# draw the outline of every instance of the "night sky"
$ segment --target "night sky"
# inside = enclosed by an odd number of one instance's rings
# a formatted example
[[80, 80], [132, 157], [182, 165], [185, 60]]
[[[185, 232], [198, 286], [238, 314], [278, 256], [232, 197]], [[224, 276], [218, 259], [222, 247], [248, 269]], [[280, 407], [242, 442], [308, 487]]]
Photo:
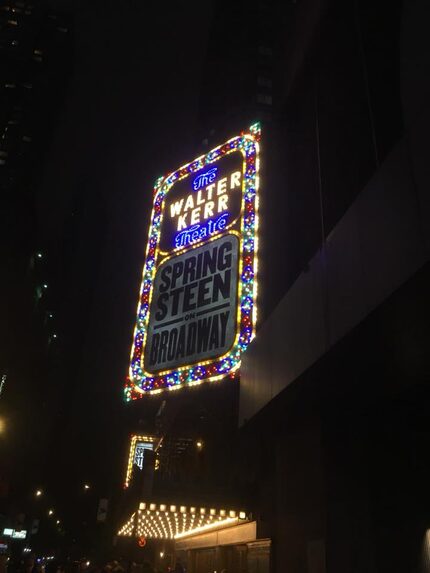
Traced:
[[[63, 120], [60, 125], [46, 174], [46, 183], [39, 210], [43, 228], [51, 237], [62, 233], [72, 211], [74, 217], [82, 217], [72, 230], [79, 242], [79, 254], [71, 257], [74, 270], [64, 269], [68, 279], [65, 287], [67, 299], [64, 328], [71, 346], [82, 344], [82, 359], [71, 368], [75, 371], [64, 438], [75, 453], [78, 464], [89, 469], [101, 483], [122, 479], [121, 470], [115, 463], [114, 448], [124, 448], [120, 438], [124, 433], [124, 425], [120, 415], [127, 417], [122, 400], [122, 386], [126, 372], [147, 232], [153, 182], [160, 175], [177, 167], [178, 162], [186, 162], [195, 151], [191, 145], [198, 108], [198, 88], [210, 14], [203, 11], [182, 13], [179, 6], [168, 11], [158, 10], [150, 16], [142, 4], [134, 2], [107, 5], [101, 2], [75, 10], [76, 49], [73, 78], [70, 85]], [[76, 309], [81, 298], [89, 301], [90, 314], [82, 317]]]
[[[15, 493], [32, 492], [37, 487], [44, 487], [66, 522], [76, 510], [75, 495], [85, 481], [92, 483], [94, 498], [112, 495], [123, 479], [123, 460], [126, 435], [132, 430], [133, 419], [144, 416], [123, 403], [122, 391], [127, 369], [148, 227], [153, 184], [156, 179], [203, 152], [195, 132], [199, 109], [199, 83], [207, 70], [202, 69], [211, 20], [211, 3], [193, 5], [152, 5], [150, 14], [144, 3], [134, 1], [53, 3], [54, 9], [63, 9], [72, 16], [73, 58], [64, 102], [61, 106], [43, 171], [43, 183], [37, 191], [35, 248], [42, 248], [47, 262], [45, 270], [57, 323], [58, 341], [47, 377], [35, 371], [33, 378], [24, 384], [38, 384], [41, 389], [24, 408], [26, 421], [20, 421], [21, 441], [25, 448], [35, 448], [40, 454], [30, 472], [22, 451], [13, 455], [14, 475], [20, 486]], [[28, 430], [37, 427], [33, 436]]]

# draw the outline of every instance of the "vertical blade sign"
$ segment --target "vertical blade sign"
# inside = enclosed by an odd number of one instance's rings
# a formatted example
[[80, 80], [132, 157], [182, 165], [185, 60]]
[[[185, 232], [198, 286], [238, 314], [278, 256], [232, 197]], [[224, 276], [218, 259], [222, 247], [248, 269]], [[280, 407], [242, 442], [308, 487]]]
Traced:
[[154, 200], [136, 322], [133, 339], [129, 376], [125, 388], [126, 401], [137, 399], [148, 393], [156, 393], [224, 378], [239, 368], [241, 356], [254, 335], [256, 319], [259, 159], [260, 125], [255, 123], [247, 132], [235, 137], [167, 176], [157, 180], [154, 191]]

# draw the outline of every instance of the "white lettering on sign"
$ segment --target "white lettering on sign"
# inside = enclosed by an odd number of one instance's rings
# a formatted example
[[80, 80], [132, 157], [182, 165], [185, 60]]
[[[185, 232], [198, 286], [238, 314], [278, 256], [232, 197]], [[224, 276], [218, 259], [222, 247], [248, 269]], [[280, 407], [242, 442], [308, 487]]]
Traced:
[[228, 201], [230, 192], [237, 188], [241, 189], [241, 181], [242, 175], [241, 171], [236, 171], [214, 183], [207, 185], [204, 189], [200, 189], [195, 193], [191, 193], [186, 197], [173, 202], [169, 206], [169, 213], [171, 218], [176, 220], [176, 230], [181, 231], [193, 225], [199, 224], [210, 218], [227, 211], [229, 207]]
[[141, 470], [143, 467], [143, 461], [145, 453], [145, 450], [153, 450], [153, 444], [148, 442], [137, 442], [135, 450], [134, 459], [134, 464], [136, 464]]
[[20, 531], [14, 530], [12, 534], [12, 538], [15, 539], [25, 539], [27, 535], [27, 531], [26, 530], [22, 530]]
[[213, 168], [199, 175], [194, 179], [193, 184], [193, 190], [197, 190], [212, 182], [216, 177], [217, 172], [218, 168], [217, 167], [213, 167]]

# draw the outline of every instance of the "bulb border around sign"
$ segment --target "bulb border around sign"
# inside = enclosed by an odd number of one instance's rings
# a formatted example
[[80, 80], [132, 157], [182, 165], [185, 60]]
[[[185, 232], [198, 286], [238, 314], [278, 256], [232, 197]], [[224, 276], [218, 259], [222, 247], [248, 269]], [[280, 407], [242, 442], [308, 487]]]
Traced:
[[[168, 175], [157, 180], [154, 189], [154, 198], [139, 299], [131, 352], [129, 373], [124, 390], [126, 401], [135, 400], [147, 394], [157, 394], [166, 390], [175, 390], [188, 386], [193, 386], [205, 381], [219, 380], [233, 374], [239, 368], [241, 355], [255, 335], [257, 312], [258, 224], [259, 157], [260, 151], [259, 143], [261, 132], [260, 123], [250, 126], [249, 131], [233, 138]], [[190, 366], [185, 366], [153, 375], [145, 372], [142, 364], [156, 269], [160, 263], [159, 254], [160, 233], [166, 196], [175, 183], [230, 154], [239, 151], [243, 156], [243, 170], [239, 259], [239, 274], [237, 300], [237, 328], [235, 341], [230, 351], [222, 356]], [[224, 235], [220, 233], [207, 240], [208, 242]], [[174, 254], [179, 254], [188, 249], [177, 249]], [[202, 240], [190, 248], [198, 247], [203, 244]]]

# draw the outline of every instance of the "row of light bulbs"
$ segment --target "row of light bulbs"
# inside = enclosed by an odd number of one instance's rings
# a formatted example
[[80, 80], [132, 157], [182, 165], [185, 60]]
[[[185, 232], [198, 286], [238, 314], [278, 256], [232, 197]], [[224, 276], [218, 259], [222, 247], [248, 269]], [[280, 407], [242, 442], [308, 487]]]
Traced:
[[211, 529], [233, 524], [247, 519], [246, 513], [242, 511], [238, 512], [234, 510], [229, 511], [212, 509], [191, 507], [170, 505], [168, 509], [167, 504], [141, 503], [138, 512], [134, 513], [117, 534], [121, 536], [132, 536], [135, 529], [138, 536], [144, 536], [148, 538], [169, 539], [176, 539]]

